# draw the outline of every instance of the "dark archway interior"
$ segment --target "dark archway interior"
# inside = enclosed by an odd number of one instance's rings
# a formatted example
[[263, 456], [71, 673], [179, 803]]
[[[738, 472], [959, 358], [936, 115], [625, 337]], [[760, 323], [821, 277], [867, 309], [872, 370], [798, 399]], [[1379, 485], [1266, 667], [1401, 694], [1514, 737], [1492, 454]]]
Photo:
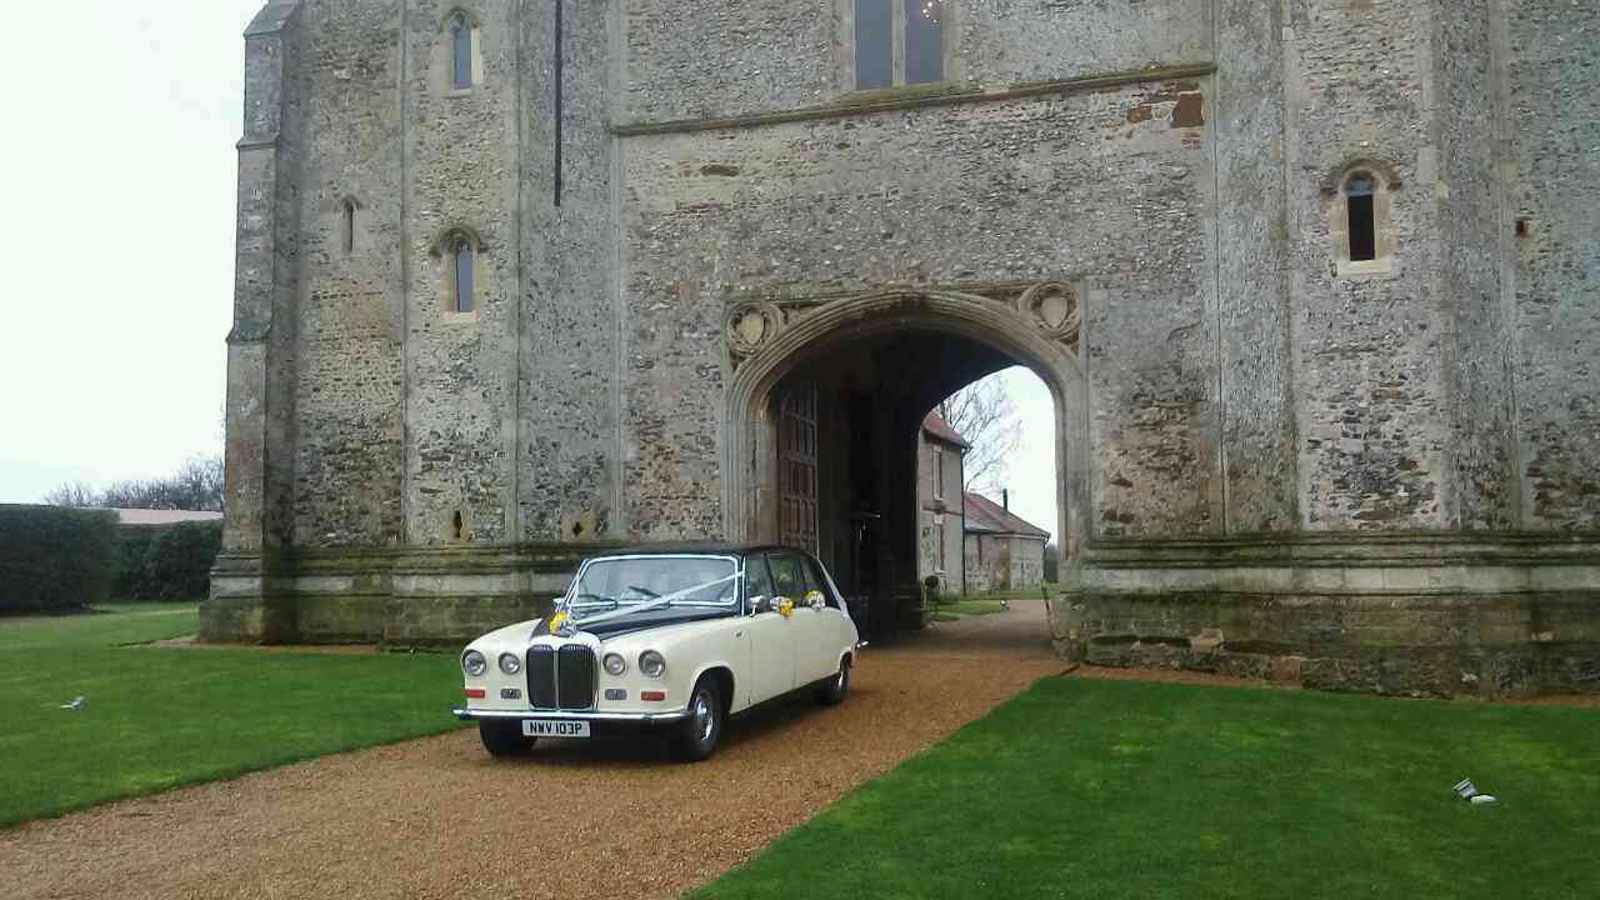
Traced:
[[[776, 480], [761, 528], [773, 539], [805, 544], [794, 537], [795, 520], [814, 520], [815, 546], [873, 639], [886, 639], [906, 625], [919, 600], [917, 467], [919, 434], [924, 416], [941, 400], [979, 378], [1020, 363], [1014, 357], [970, 338], [932, 330], [911, 329], [853, 336], [824, 345], [798, 362], [775, 386], [768, 398], [770, 420], [778, 433]], [[789, 408], [814, 412], [814, 428], [801, 423], [797, 440], [792, 416], [785, 418], [785, 404], [803, 396], [816, 398]], [[803, 451], [798, 458], [783, 455], [798, 442]], [[814, 506], [795, 498], [814, 491]]]

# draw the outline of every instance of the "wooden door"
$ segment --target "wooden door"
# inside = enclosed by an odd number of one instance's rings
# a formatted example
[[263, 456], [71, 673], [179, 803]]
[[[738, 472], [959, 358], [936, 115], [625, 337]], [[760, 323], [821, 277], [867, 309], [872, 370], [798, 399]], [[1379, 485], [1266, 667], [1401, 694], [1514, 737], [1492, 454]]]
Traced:
[[817, 391], [814, 385], [801, 385], [784, 390], [780, 397], [779, 414], [778, 468], [780, 484], [780, 539], [783, 544], [816, 553], [818, 548], [817, 454]]

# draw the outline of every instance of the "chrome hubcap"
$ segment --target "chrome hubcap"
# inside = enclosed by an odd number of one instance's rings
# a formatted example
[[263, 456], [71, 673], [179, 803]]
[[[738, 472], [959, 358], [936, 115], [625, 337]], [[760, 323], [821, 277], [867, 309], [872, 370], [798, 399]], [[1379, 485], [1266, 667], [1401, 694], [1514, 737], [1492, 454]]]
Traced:
[[693, 717], [700, 741], [707, 741], [711, 736], [714, 725], [714, 716], [709, 697], [702, 691], [696, 695], [693, 711]]

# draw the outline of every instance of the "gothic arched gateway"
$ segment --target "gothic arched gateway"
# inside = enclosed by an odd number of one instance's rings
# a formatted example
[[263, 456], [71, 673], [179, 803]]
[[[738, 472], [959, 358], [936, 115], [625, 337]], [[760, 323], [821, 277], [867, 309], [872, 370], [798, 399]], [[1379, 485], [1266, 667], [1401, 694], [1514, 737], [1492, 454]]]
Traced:
[[927, 410], [966, 384], [1011, 365], [1027, 365], [1049, 388], [1054, 399], [1059, 521], [1051, 524], [1070, 558], [1081, 523], [1085, 383], [1075, 354], [1080, 327], [1079, 287], [1065, 281], [892, 289], [856, 294], [735, 302], [727, 315], [726, 334], [733, 377], [726, 393], [723, 455], [725, 532], [732, 538], [780, 541], [810, 546], [826, 561], [847, 593], [875, 598], [877, 631], [891, 626], [884, 605], [917, 595], [916, 492], [916, 437]]

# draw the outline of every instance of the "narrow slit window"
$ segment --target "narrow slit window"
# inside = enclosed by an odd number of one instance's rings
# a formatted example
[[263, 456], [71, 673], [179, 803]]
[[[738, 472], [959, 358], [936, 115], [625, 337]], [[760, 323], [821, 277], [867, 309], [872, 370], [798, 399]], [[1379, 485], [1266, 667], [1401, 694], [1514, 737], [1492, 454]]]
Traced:
[[458, 15], [452, 18], [449, 28], [451, 40], [452, 72], [452, 86], [456, 89], [470, 88], [473, 84], [472, 61], [473, 52], [472, 43], [472, 30], [464, 16]]
[[944, 0], [905, 0], [905, 84], [916, 84], [944, 81], [944, 37], [943, 32]]
[[869, 89], [887, 87], [893, 84], [893, 0], [855, 0], [855, 12], [856, 88]]
[[353, 201], [347, 200], [343, 202], [341, 234], [341, 242], [343, 251], [347, 255], [352, 254], [354, 247], [355, 221], [356, 208]]
[[454, 308], [456, 312], [472, 312], [474, 308], [474, 248], [465, 238], [458, 238], [453, 245]]
[[1374, 201], [1375, 187], [1372, 177], [1365, 175], [1354, 175], [1347, 181], [1345, 190], [1348, 222], [1349, 258], [1353, 262], [1376, 260], [1376, 237]]

